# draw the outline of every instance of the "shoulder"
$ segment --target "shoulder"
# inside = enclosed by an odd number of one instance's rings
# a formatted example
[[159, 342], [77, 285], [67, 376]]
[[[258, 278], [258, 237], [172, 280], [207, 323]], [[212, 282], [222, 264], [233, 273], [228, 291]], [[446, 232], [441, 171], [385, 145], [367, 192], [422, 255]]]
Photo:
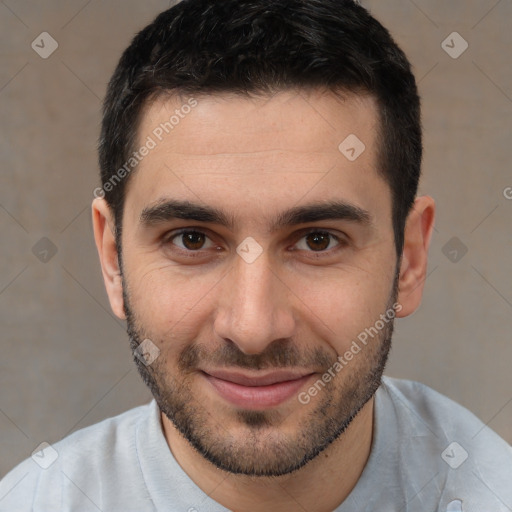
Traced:
[[464, 422], [464, 429], [470, 428], [474, 425], [482, 426], [482, 422], [472, 413], [467, 409], [453, 400], [422, 383], [414, 381], [389, 377], [383, 377], [382, 381], [381, 392], [386, 394], [399, 409], [406, 409], [419, 419], [425, 420], [431, 425], [445, 429], [447, 422], [457, 420], [457, 418]]
[[34, 453], [8, 473], [0, 482], [0, 512], [10, 510], [24, 511], [37, 510], [36, 503], [44, 504], [47, 509], [60, 510], [64, 499], [63, 487], [81, 489], [81, 480], [87, 480], [87, 485], [96, 484], [107, 471], [119, 476], [128, 467], [134, 468], [135, 444], [135, 432], [139, 423], [147, 419], [156, 406], [153, 400], [148, 404], [140, 406], [75, 432], [60, 441], [50, 445], [46, 443], [39, 446], [40, 450]]
[[507, 449], [512, 449], [512, 447], [487, 426], [474, 414], [466, 408], [453, 400], [426, 385], [419, 382], [388, 377], [383, 377], [380, 392], [385, 394], [390, 398], [398, 412], [399, 416], [415, 417], [416, 421], [422, 422], [432, 430], [434, 434], [449, 433], [465, 436], [469, 435], [476, 440], [481, 432], [483, 440], [494, 442]]
[[482, 501], [482, 506], [493, 502], [496, 498], [496, 506], [503, 503], [512, 508], [512, 446], [508, 443], [466, 408], [431, 388], [418, 382], [384, 377], [376, 398], [386, 410], [382, 413], [395, 416], [398, 433], [403, 442], [403, 447], [399, 448], [402, 464], [435, 468], [439, 475], [440, 487], [445, 487], [447, 492], [457, 491], [459, 495], [471, 496], [476, 501], [488, 495], [490, 501]]

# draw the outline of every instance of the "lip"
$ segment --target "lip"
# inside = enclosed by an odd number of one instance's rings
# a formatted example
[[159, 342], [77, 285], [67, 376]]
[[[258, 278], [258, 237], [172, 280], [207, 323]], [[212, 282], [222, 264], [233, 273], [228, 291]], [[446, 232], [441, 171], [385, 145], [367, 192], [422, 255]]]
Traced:
[[232, 404], [245, 409], [261, 409], [278, 406], [292, 396], [297, 394], [299, 389], [314, 375], [313, 371], [308, 374], [289, 371], [270, 372], [264, 375], [254, 375], [220, 370], [201, 372], [205, 378], [219, 395]]

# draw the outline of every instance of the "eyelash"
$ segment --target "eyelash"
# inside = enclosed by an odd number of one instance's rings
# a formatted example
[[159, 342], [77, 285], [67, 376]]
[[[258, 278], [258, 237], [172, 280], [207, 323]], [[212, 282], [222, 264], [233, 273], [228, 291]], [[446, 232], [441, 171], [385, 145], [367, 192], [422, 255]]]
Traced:
[[[313, 254], [317, 258], [324, 256], [329, 256], [333, 253], [331, 252], [339, 250], [348, 245], [348, 241], [334, 234], [329, 231], [316, 228], [313, 228], [306, 231], [302, 231], [299, 240], [293, 245], [295, 245], [301, 240], [311, 234], [318, 234], [327, 235], [336, 241], [338, 245], [333, 248], [320, 251], [305, 251]], [[162, 240], [164, 245], [175, 245], [171, 242], [176, 238], [180, 236], [192, 233], [197, 233], [203, 235], [210, 240], [210, 237], [203, 231], [199, 229], [184, 228], [175, 232], [172, 232]], [[203, 252], [208, 249], [189, 250], [176, 247], [178, 251], [183, 253], [192, 258], [197, 257], [201, 257]]]

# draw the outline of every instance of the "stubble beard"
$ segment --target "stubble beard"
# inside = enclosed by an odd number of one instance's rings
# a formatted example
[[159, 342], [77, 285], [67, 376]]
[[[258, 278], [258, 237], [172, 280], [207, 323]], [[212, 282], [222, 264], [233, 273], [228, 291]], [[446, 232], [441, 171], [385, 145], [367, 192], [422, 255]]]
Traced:
[[[290, 434], [290, 421], [286, 422], [287, 417], [277, 409], [259, 411], [238, 409], [230, 411], [227, 419], [217, 414], [225, 408], [216, 407], [193, 391], [191, 383], [199, 377], [197, 371], [201, 361], [217, 367], [258, 369], [285, 368], [324, 368], [326, 372], [336, 363], [338, 357], [318, 348], [300, 353], [296, 346], [287, 342], [270, 344], [263, 353], [252, 355], [243, 354], [232, 342], [212, 351], [204, 345], [189, 344], [180, 354], [177, 364], [166, 360], [165, 348], [170, 342], [165, 339], [152, 338], [138, 321], [132, 309], [123, 277], [123, 291], [128, 333], [133, 354], [144, 339], [149, 338], [164, 351], [151, 365], [146, 365], [138, 357], [134, 357], [139, 373], [153, 395], [160, 409], [190, 444], [207, 460], [219, 468], [233, 474], [272, 477], [282, 476], [298, 470], [317, 456], [342, 435], [362, 408], [374, 395], [380, 385], [390, 349], [394, 323], [392, 318], [366, 346], [321, 389], [306, 407], [296, 399], [295, 411], [307, 407]], [[391, 309], [397, 298], [397, 275], [387, 308]]]

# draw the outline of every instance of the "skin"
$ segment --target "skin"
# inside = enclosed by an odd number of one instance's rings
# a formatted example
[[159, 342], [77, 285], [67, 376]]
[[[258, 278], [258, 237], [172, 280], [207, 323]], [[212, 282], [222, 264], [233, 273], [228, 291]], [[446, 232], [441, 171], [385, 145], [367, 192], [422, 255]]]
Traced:
[[[371, 451], [374, 398], [356, 404], [350, 397], [355, 388], [369, 389], [369, 374], [376, 369], [390, 331], [384, 330], [342, 369], [307, 405], [294, 396], [270, 410], [244, 411], [223, 399], [202, 375], [200, 369], [227, 367], [253, 375], [277, 366], [277, 355], [289, 355], [295, 363], [287, 367], [307, 369], [315, 374], [299, 391], [307, 391], [366, 328], [372, 326], [394, 301], [393, 286], [397, 262], [391, 216], [391, 191], [377, 171], [376, 147], [377, 111], [373, 97], [348, 95], [342, 100], [321, 90], [281, 92], [269, 98], [248, 98], [224, 94], [198, 98], [198, 105], [140, 162], [127, 187], [122, 239], [122, 278], [111, 213], [103, 198], [93, 201], [93, 223], [103, 274], [112, 309], [119, 318], [130, 318], [132, 342], [150, 338], [161, 354], [148, 368], [164, 400], [171, 400], [169, 390], [178, 388], [173, 397], [184, 399], [184, 418], [194, 422], [198, 439], [232, 467], [230, 471], [218, 467], [196, 450], [166, 414], [162, 413], [163, 430], [171, 452], [184, 470], [204, 492], [231, 511], [303, 510], [329, 512], [345, 500], [359, 479]], [[434, 200], [426, 196], [417, 198], [408, 218], [398, 284], [399, 318], [412, 314], [420, 304], [427, 267], [427, 255], [434, 222]], [[329, 200], [343, 201], [369, 212], [369, 225], [343, 219], [328, 219], [269, 230], [275, 216], [292, 207]], [[215, 223], [173, 219], [147, 226], [140, 222], [143, 209], [170, 198], [216, 207], [234, 218], [232, 229]], [[175, 97], [162, 97], [147, 107], [139, 127], [140, 143], [185, 102]], [[309, 461], [294, 471], [284, 471], [319, 444], [329, 431], [329, 417], [348, 422], [348, 427]], [[178, 229], [188, 227], [206, 234], [205, 246], [192, 258], [183, 237], [171, 237]], [[352, 163], [337, 148], [349, 134], [355, 134], [367, 147]], [[249, 236], [262, 247], [262, 254], [249, 264], [235, 250]], [[334, 238], [324, 251], [303, 233], [304, 228], [331, 233], [344, 241], [339, 246]], [[183, 355], [201, 347], [187, 367], [179, 364]], [[281, 476], [253, 476], [266, 470], [281, 471]], [[348, 414], [359, 411], [352, 421]]]

